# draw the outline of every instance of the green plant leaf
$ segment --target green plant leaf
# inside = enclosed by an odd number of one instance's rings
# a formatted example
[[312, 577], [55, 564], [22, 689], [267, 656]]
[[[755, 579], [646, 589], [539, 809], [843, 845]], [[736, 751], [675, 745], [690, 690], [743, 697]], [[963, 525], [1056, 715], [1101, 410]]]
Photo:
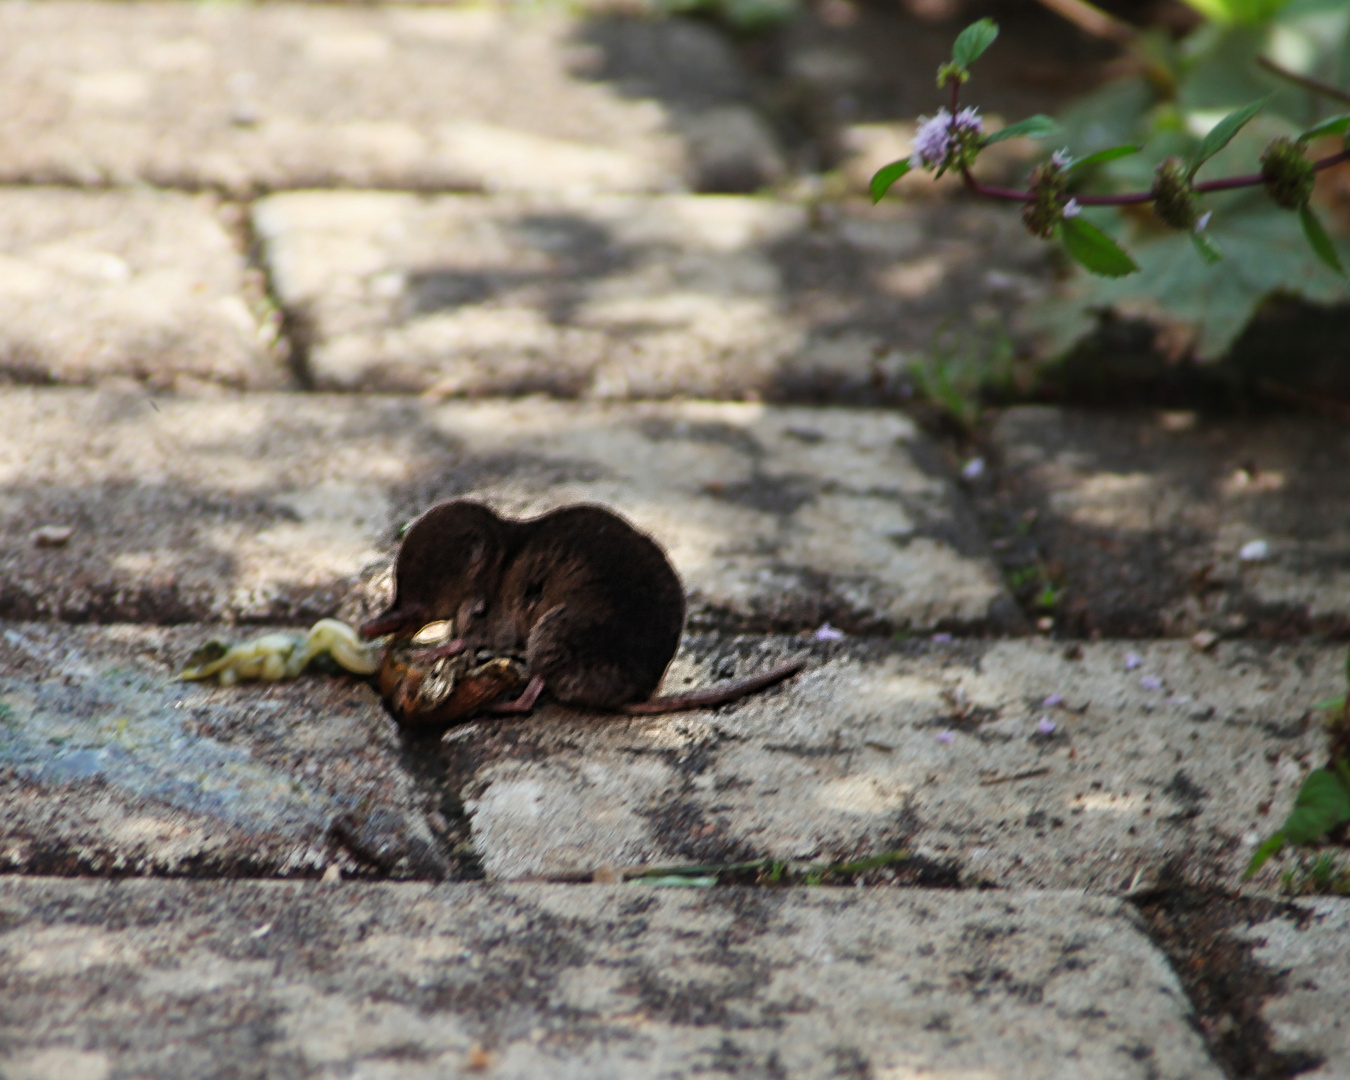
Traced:
[[964, 29], [957, 38], [953, 46], [952, 58], [955, 63], [967, 68], [995, 41], [999, 33], [998, 25], [991, 18], [983, 18]]
[[1006, 127], [984, 139], [981, 145], [986, 146], [1015, 137], [1048, 138], [1057, 135], [1060, 131], [1060, 126], [1054, 119], [1043, 114], [1038, 114]]
[[1072, 174], [1081, 170], [1138, 153], [1141, 148], [1135, 145], [1123, 145], [1099, 151], [1081, 159], [1075, 160], [1066, 168], [1066, 174]]
[[1265, 22], [1278, 13], [1290, 0], [1185, 0], [1189, 5], [1212, 21], [1223, 24], [1252, 25]]
[[1296, 796], [1294, 806], [1282, 830], [1286, 839], [1293, 844], [1308, 844], [1317, 842], [1328, 832], [1344, 822], [1350, 821], [1350, 793], [1336, 774], [1326, 769], [1319, 769], [1308, 775]]
[[1300, 134], [1298, 138], [1298, 142], [1306, 142], [1312, 139], [1328, 135], [1343, 134], [1350, 128], [1350, 113], [1344, 113], [1324, 120]]
[[[1157, 229], [1151, 222], [1121, 215], [1113, 220], [1120, 240], [1140, 266], [1141, 273], [1121, 278], [1103, 278], [1080, 273], [1062, 289], [1033, 302], [1026, 311], [1027, 326], [1041, 335], [1039, 347], [1047, 353], [1061, 353], [1099, 326], [1098, 312], [1150, 306], [1171, 321], [1188, 327], [1194, 336], [1197, 359], [1208, 360], [1224, 356], [1261, 305], [1274, 293], [1297, 295], [1311, 304], [1334, 304], [1346, 301], [1346, 281], [1328, 270], [1310, 248], [1293, 214], [1271, 203], [1259, 187], [1205, 198], [1216, 214], [1205, 231], [1226, 256], [1222, 267], [1209, 267], [1197, 257], [1189, 231]], [[1344, 264], [1348, 249], [1337, 242]]]
[[878, 203], [884, 196], [891, 186], [908, 172], [912, 168], [909, 159], [901, 159], [884, 166], [875, 173], [870, 182], [870, 190], [874, 204]]
[[1304, 203], [1299, 210], [1299, 218], [1305, 236], [1310, 246], [1319, 259], [1332, 270], [1343, 277], [1345, 273], [1335, 247], [1320, 221], [1308, 203]]
[[1313, 704], [1312, 708], [1317, 709], [1339, 709], [1344, 708], [1346, 701], [1346, 697], [1333, 698], [1325, 699]]
[[1276, 832], [1258, 848], [1243, 875], [1244, 880], [1249, 879], [1254, 876], [1269, 858], [1281, 851], [1285, 843], [1285, 837], [1283, 832]]
[[1251, 103], [1229, 114], [1217, 123], [1202, 139], [1188, 171], [1188, 177], [1193, 177], [1204, 162], [1222, 150], [1231, 140], [1266, 104], [1270, 100], [1268, 96]]
[[1098, 227], [1078, 217], [1064, 219], [1061, 223], [1061, 234], [1069, 254], [1086, 269], [1094, 274], [1110, 277], [1119, 277], [1137, 272], [1139, 268], [1131, 257]]
[[1194, 247], [1204, 261], [1211, 265], [1222, 260], [1223, 254], [1217, 245], [1204, 232], [1192, 233], [1191, 239]]

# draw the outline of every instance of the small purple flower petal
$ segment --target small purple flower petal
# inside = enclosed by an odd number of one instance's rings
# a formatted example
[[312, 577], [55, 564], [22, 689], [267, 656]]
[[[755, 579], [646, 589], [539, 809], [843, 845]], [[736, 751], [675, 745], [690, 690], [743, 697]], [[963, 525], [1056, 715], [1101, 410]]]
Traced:
[[1060, 707], [1063, 703], [1063, 699], [1061, 695], [1057, 693], [1052, 693], [1044, 698], [1042, 702], [1042, 707], [1049, 708]]
[[1161, 689], [1162, 683], [1158, 677], [1153, 675], [1144, 675], [1139, 680], [1139, 685], [1144, 689], [1151, 691]]
[[1124, 660], [1124, 666], [1126, 671], [1133, 671], [1143, 664], [1142, 658], [1136, 653], [1131, 651], [1126, 653]]
[[1082, 211], [1082, 207], [1075, 198], [1070, 198], [1064, 205], [1062, 211], [1062, 216], [1067, 219], [1073, 218], [1079, 215]]
[[1037, 732], [1043, 735], [1048, 735], [1053, 733], [1058, 725], [1047, 716], [1043, 716], [1036, 726]]
[[920, 117], [920, 124], [913, 141], [910, 162], [912, 168], [936, 167], [946, 158], [952, 115], [944, 108], [940, 108], [932, 118]]
[[1053, 152], [1051, 156], [1051, 163], [1061, 169], [1066, 168], [1072, 163], [1072, 155], [1067, 147]]
[[946, 632], [939, 632], [932, 634], [931, 641], [936, 644], [950, 644], [953, 640], [953, 634]]
[[836, 641], [841, 640], [846, 636], [844, 632], [834, 627], [827, 620], [814, 632], [812, 636], [814, 640], [821, 641]]
[[945, 745], [950, 745], [954, 740], [954, 733], [950, 730], [945, 730], [935, 734], [935, 739], [939, 742]]
[[979, 478], [984, 474], [986, 465], [985, 460], [981, 457], [975, 457], [965, 463], [961, 470], [961, 474], [963, 478], [969, 481], [973, 481]]
[[1193, 228], [1194, 233], [1198, 235], [1206, 229], [1212, 217], [1212, 211], [1205, 213], [1198, 218]]
[[964, 107], [956, 116], [951, 127], [955, 133], [969, 132], [977, 135], [983, 133], [983, 123], [978, 113], [978, 109], [974, 107]]
[[1257, 562], [1266, 560], [1269, 556], [1269, 543], [1264, 540], [1254, 540], [1243, 545], [1238, 554], [1239, 561]]

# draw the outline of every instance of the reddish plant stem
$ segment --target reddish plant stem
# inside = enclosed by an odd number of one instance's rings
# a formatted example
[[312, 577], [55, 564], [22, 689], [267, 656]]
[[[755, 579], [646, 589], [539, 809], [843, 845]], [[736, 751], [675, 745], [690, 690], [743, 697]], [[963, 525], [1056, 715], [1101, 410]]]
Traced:
[[[976, 194], [986, 197], [1010, 201], [1027, 202], [1034, 200], [1034, 192], [999, 187], [981, 183], [968, 170], [963, 168], [962, 175], [967, 187]], [[1118, 206], [1143, 204], [1153, 200], [1153, 192], [1133, 192], [1107, 195], [1072, 195], [1081, 206]], [[1263, 185], [1264, 179], [1261, 174], [1257, 173], [1207, 181], [1194, 185], [1195, 194], [1200, 194]], [[1315, 161], [1312, 166], [1314, 171], [1321, 171], [1350, 160], [1350, 149]]]

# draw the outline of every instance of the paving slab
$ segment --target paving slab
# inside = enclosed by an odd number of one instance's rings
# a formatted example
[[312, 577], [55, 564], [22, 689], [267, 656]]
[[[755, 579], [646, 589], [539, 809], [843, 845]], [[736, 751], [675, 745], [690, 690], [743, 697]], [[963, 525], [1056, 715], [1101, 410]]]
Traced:
[[[849, 628], [1015, 625], [1019, 616], [983, 547], [975, 522], [930, 443], [901, 414], [728, 404], [583, 405], [543, 401], [434, 403], [396, 398], [254, 394], [217, 398], [160, 396], [112, 387], [103, 391], [17, 389], [0, 394], [0, 615], [4, 617], [153, 622], [232, 620], [305, 622], [338, 610], [353, 618], [383, 603], [398, 526], [437, 502], [460, 495], [481, 498], [508, 514], [525, 516], [578, 500], [610, 504], [660, 540], [685, 581], [693, 620], [745, 627], [814, 628], [826, 619]], [[66, 543], [52, 547], [41, 528], [73, 528]]]
[[1070, 894], [999, 894], [874, 890], [661, 890], [643, 886], [482, 886], [157, 882], [95, 883], [0, 879], [0, 971], [10, 991], [0, 1021], [8, 1078], [132, 1075], [190, 1080], [236, 1070], [248, 1075], [417, 1078], [472, 1074], [506, 1077], [677, 1078], [714, 1073], [761, 1077], [960, 1077], [1218, 1080], [1175, 977], [1127, 911], [1113, 901]]
[[[275, 325], [261, 316], [262, 284], [250, 276], [215, 198], [145, 190], [88, 192], [36, 187], [0, 190], [0, 383], [89, 383], [125, 377], [163, 388], [205, 382], [250, 389], [280, 388], [292, 382], [275, 346]], [[0, 21], [15, 8], [0, 7]]]
[[639, 398], [697, 397], [865, 403], [901, 399], [912, 360], [928, 354], [939, 331], [958, 335], [957, 350], [989, 349], [1002, 319], [1048, 271], [1046, 255], [1011, 216], [989, 206], [807, 205], [746, 196], [472, 197], [359, 192], [290, 192], [263, 199], [254, 207], [254, 225], [279, 300], [295, 325], [309, 379], [322, 389], [430, 392], [434, 396], [545, 393], [568, 397]]
[[1345, 1002], [1350, 999], [1350, 968], [1345, 947], [1350, 935], [1350, 899], [1331, 897], [1297, 899], [1295, 911], [1232, 932], [1242, 941], [1253, 945], [1252, 958], [1279, 976], [1280, 990], [1266, 1001], [1261, 1013], [1269, 1028], [1271, 1048], [1287, 1056], [1319, 1061], [1315, 1067], [1300, 1070], [1297, 1075], [1314, 1080], [1329, 1080], [1350, 1075], [1350, 1018], [1346, 1017]]
[[[131, 183], [217, 188], [240, 194], [313, 185], [405, 189], [650, 191], [718, 188], [753, 191], [782, 170], [771, 129], [749, 108], [740, 64], [731, 46], [710, 27], [689, 22], [574, 16], [540, 5], [350, 5], [268, 4], [264, 5], [120, 4], [58, 0], [48, 5], [7, 4], [0, 11], [0, 91], [12, 105], [0, 130], [0, 179], [6, 182]], [[625, 57], [635, 50], [662, 76], [660, 87], [627, 79]], [[697, 87], [691, 93], [662, 93], [669, 86]]]
[[446, 743], [447, 776], [461, 776], [478, 856], [490, 878], [567, 875], [638, 866], [721, 864], [761, 858], [828, 864], [906, 849], [919, 858], [916, 867], [967, 883], [1016, 887], [1081, 887], [1112, 894], [1153, 882], [1170, 859], [1197, 876], [1236, 885], [1255, 847], [1282, 820], [1304, 775], [1325, 762], [1325, 737], [1311, 704], [1343, 687], [1343, 649], [1239, 643], [1202, 656], [1183, 643], [1083, 645], [1079, 659], [1065, 657], [1062, 644], [1030, 639], [943, 645], [817, 644], [781, 639], [691, 639], [666, 678], [667, 691], [761, 670], [778, 658], [812, 649], [808, 671], [779, 687], [722, 710], [637, 719], [596, 717], [549, 704], [528, 720], [478, 725]]
[[1031, 589], [1043, 588], [1041, 571], [1065, 591], [1056, 615], [1072, 630], [1113, 635], [1191, 635], [1203, 630], [1222, 635], [1294, 636], [1315, 633], [1343, 636], [1350, 631], [1350, 573], [1344, 557], [1350, 542], [1350, 487], [1343, 465], [1350, 443], [1344, 423], [1303, 415], [1209, 418], [1189, 412], [1103, 412], [1034, 406], [1007, 410], [993, 427], [989, 439], [1000, 468], [974, 490], [1007, 567], [1031, 569]]
[[310, 676], [298, 683], [231, 688], [174, 681], [189, 654], [222, 628], [195, 626], [168, 629], [8, 623], [0, 631], [0, 868], [9, 872], [114, 875], [318, 875], [332, 867], [336, 873], [441, 878], [453, 871], [447, 822], [410, 774], [398, 734], [369, 685], [349, 677]]

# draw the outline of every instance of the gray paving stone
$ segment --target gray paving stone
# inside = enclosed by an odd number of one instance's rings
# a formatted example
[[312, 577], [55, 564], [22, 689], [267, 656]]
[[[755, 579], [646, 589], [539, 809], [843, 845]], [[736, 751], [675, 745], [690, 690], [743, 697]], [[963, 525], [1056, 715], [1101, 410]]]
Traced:
[[[607, 866], [725, 863], [767, 857], [827, 864], [905, 848], [968, 883], [1125, 891], [1175, 858], [1192, 874], [1236, 884], [1257, 842], [1274, 829], [1306, 773], [1324, 763], [1325, 739], [1311, 704], [1343, 687], [1343, 649], [1230, 644], [1202, 657], [1184, 643], [1085, 645], [1080, 659], [1065, 658], [1062, 644], [1025, 640], [940, 646], [820, 645], [808, 671], [782, 686], [722, 711], [602, 721], [551, 704], [524, 722], [482, 724], [446, 746], [450, 775], [473, 770], [464, 790], [479, 858], [490, 877], [579, 874]], [[799, 640], [743, 640], [731, 643], [695, 639], [667, 676], [668, 689], [755, 671], [805, 647]], [[1126, 665], [1132, 648], [1140, 654], [1138, 668]], [[1063, 705], [1043, 704], [1054, 693]]]
[[[345, 601], [383, 604], [378, 572], [391, 562], [396, 527], [441, 499], [480, 496], [507, 514], [529, 515], [572, 501], [601, 501], [629, 516], [665, 544], [685, 582], [695, 621], [753, 627], [814, 628], [826, 619], [849, 628], [1011, 625], [1018, 618], [966, 508], [929, 443], [902, 414], [778, 408], [747, 404], [576, 405], [543, 401], [433, 403], [374, 397], [257, 394], [228, 398], [147, 397], [137, 392], [19, 389], [0, 393], [0, 617], [155, 622], [226, 619], [305, 622], [336, 610]], [[46, 547], [33, 532], [49, 525], [75, 528], [66, 544]]]
[[441, 878], [452, 871], [446, 822], [435, 813], [401, 761], [402, 743], [370, 687], [351, 678], [314, 676], [297, 683], [224, 689], [174, 681], [187, 656], [220, 628], [196, 626], [168, 629], [9, 623], [0, 634], [0, 871], [36, 873], [316, 876], [332, 866], [339, 872]]
[[254, 221], [279, 299], [300, 329], [309, 375], [320, 388], [431, 392], [435, 396], [542, 393], [598, 398], [698, 397], [873, 402], [900, 398], [910, 362], [934, 348], [934, 335], [957, 333], [957, 352], [985, 349], [1002, 312], [1016, 302], [1014, 283], [1044, 273], [1045, 254], [1012, 217], [986, 206], [806, 206], [751, 197], [423, 197], [396, 193], [294, 192], [268, 197], [255, 206]]
[[[745, 105], [744, 77], [730, 45], [706, 25], [564, 15], [560, 10], [506, 5], [449, 6], [110, 4], [57, 0], [48, 4], [9, 4], [0, 9], [0, 91], [11, 106], [0, 129], [0, 180], [88, 184], [144, 181], [169, 186], [214, 187], [237, 193], [316, 185], [424, 189], [660, 191], [733, 183], [733, 190], [755, 189], [781, 168], [770, 131]], [[757, 142], [751, 150], [709, 152], [694, 129], [714, 122], [729, 109]], [[658, 86], [634, 85], [622, 61], [634, 49], [656, 62], [663, 76]], [[672, 84], [700, 87], [695, 103], [663, 92]]]
[[[243, 255], [236, 247], [213, 198], [145, 190], [85, 192], [48, 188], [25, 188], [0, 191], [0, 381], [27, 383], [92, 383], [114, 377], [132, 378], [160, 388], [207, 382], [252, 389], [285, 387], [291, 379], [274, 346], [275, 327], [259, 317], [261, 288], [246, 275]], [[0, 24], [15, 7], [0, 8]]]
[[1321, 1058], [1320, 1066], [1297, 1073], [1312, 1080], [1329, 1080], [1350, 1075], [1350, 1020], [1346, 1017], [1345, 1003], [1350, 997], [1350, 970], [1345, 945], [1350, 933], [1350, 898], [1300, 898], [1296, 903], [1303, 914], [1272, 919], [1231, 933], [1254, 946], [1253, 959], [1280, 976], [1281, 991], [1266, 1001], [1261, 1014], [1269, 1026], [1272, 1050], [1285, 1054]]
[[232, 1069], [267, 1075], [421, 1078], [483, 1073], [500, 1077], [678, 1078], [717, 1072], [750, 1076], [919, 1078], [925, 1076], [1217, 1080], [1176, 979], [1127, 911], [1112, 901], [1067, 894], [992, 894], [915, 891], [659, 890], [641, 886], [538, 887], [156, 882], [91, 883], [0, 879], [0, 971], [10, 992], [0, 1023], [8, 1078], [134, 1075], [192, 1080]]
[[[1350, 490], [1343, 465], [1350, 442], [1343, 424], [1304, 415], [1205, 420], [1191, 413], [1106, 413], [1038, 407], [1009, 409], [994, 427], [990, 438], [1002, 467], [977, 493], [988, 514], [1007, 534], [994, 540], [1013, 566], [1039, 558], [1066, 589], [1059, 617], [1079, 631], [1121, 635], [1192, 634], [1203, 628], [1215, 633], [1279, 636], [1350, 632], [1350, 575], [1343, 555], [1350, 541]], [[1014, 524], [1033, 515], [1029, 544], [1017, 538]]]

